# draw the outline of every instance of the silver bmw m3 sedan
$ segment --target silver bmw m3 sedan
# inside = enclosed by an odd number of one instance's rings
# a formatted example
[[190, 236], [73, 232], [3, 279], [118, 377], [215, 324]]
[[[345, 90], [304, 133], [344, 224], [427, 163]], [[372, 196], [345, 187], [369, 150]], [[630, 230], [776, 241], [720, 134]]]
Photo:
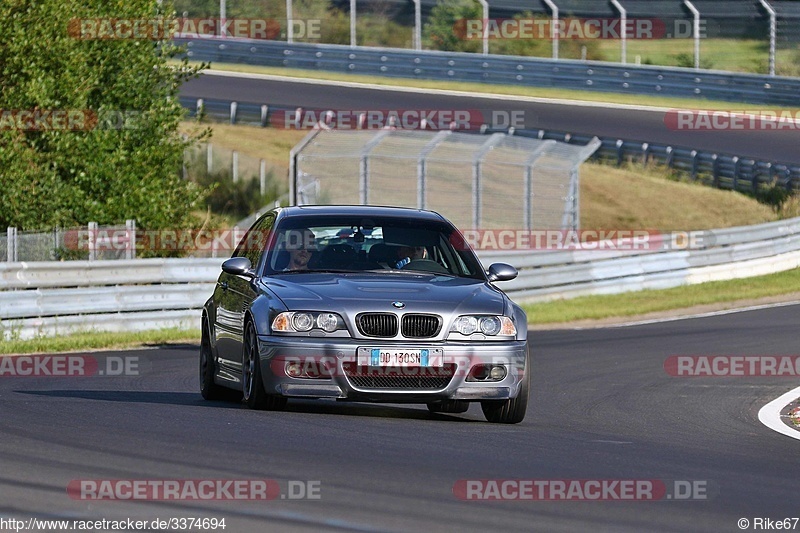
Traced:
[[356, 206], [305, 206], [274, 209], [259, 218], [243, 237], [230, 259], [224, 262], [213, 294], [203, 308], [200, 362], [200, 388], [203, 397], [210, 400], [239, 394], [251, 409], [281, 410], [290, 398], [328, 398], [347, 401], [426, 404], [431, 412], [464, 413], [472, 402], [479, 402], [488, 422], [519, 423], [525, 416], [529, 393], [530, 374], [525, 313], [494, 284], [515, 278], [518, 272], [510, 265], [497, 263], [485, 270], [458, 230], [442, 216], [432, 211], [390, 207]]

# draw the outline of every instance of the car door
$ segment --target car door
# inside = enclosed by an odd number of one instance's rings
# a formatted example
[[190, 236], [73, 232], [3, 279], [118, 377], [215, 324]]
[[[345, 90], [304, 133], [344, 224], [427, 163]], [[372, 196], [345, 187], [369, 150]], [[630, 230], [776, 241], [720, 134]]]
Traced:
[[[241, 371], [243, 332], [245, 315], [257, 295], [251, 278], [223, 272], [218, 279], [214, 297], [216, 307], [215, 320], [216, 339], [219, 359], [220, 372], [230, 378], [239, 379]], [[275, 219], [275, 213], [268, 213], [254, 224], [244, 236], [231, 257], [248, 257], [255, 273], [260, 273], [262, 269], [261, 261], [267, 240]]]

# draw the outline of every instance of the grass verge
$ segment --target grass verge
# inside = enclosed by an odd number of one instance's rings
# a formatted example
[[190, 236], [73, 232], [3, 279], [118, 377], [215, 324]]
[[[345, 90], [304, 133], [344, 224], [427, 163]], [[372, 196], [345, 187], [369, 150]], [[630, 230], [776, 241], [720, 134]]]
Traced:
[[[686, 98], [674, 98], [632, 94], [587, 91], [480, 83], [455, 82], [348, 74], [335, 72], [221, 63], [214, 62], [210, 67], [215, 70], [334, 81], [390, 86], [458, 91], [470, 93], [499, 94], [504, 95], [618, 104], [637, 105], [668, 108], [720, 110], [730, 110], [733, 102]], [[763, 107], [752, 103], [749, 108], [756, 109]], [[772, 109], [784, 109], [778, 106], [768, 106]]]
[[[527, 313], [530, 324], [544, 324], [565, 323], [580, 320], [596, 320], [614, 317], [628, 317], [711, 304], [731, 303], [727, 308], [739, 307], [752, 304], [751, 300], [800, 292], [800, 268], [788, 271], [757, 277], [725, 281], [718, 281], [661, 290], [650, 290], [612, 295], [587, 296], [566, 300], [528, 304], [523, 305]], [[742, 304], [746, 299], [748, 304]]]
[[133, 332], [84, 332], [61, 336], [49, 337], [42, 337], [29, 340], [15, 340], [0, 342], [0, 355], [44, 353], [72, 352], [93, 350], [133, 348], [151, 345], [192, 342], [199, 343], [201, 330], [169, 329]]

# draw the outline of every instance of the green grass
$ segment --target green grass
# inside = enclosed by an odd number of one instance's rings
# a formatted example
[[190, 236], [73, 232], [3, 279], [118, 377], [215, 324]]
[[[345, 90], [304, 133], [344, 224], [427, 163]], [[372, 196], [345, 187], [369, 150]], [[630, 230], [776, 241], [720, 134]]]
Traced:
[[592, 162], [580, 166], [580, 196], [581, 226], [586, 229], [614, 229], [633, 228], [683, 231], [721, 228], [762, 223], [776, 220], [781, 217], [772, 208], [759, 202], [753, 198], [737, 192], [717, 189], [697, 182], [676, 181], [670, 169], [658, 166], [645, 167], [638, 163], [629, 164], [621, 168]]
[[200, 330], [170, 329], [135, 332], [84, 332], [61, 336], [49, 337], [42, 337], [29, 340], [22, 340], [0, 341], [0, 355], [19, 354], [68, 352], [107, 349], [117, 349], [186, 342], [199, 343], [200, 337]]
[[[638, 105], [658, 107], [695, 109], [699, 107], [711, 110], [726, 110], [731, 108], [731, 102], [685, 98], [672, 98], [641, 95], [517, 86], [459, 82], [453, 82], [360, 75], [321, 71], [220, 63], [213, 63], [211, 69], [233, 72], [241, 72], [323, 80], [373, 84], [377, 85], [458, 91], [472, 93], [486, 93], [530, 97], [561, 99], [568, 99], [580, 101]], [[269, 103], [269, 97], [265, 94], [264, 99], [265, 103]], [[770, 105], [770, 109], [782, 109]]]
[[[701, 68], [738, 72], [768, 74], [769, 44], [767, 40], [744, 39], [702, 39], [700, 43], [700, 52]], [[637, 55], [642, 64], [690, 67], [694, 67], [694, 39], [656, 39], [652, 40], [627, 40], [627, 58], [629, 63], [635, 63]], [[797, 48], [777, 49], [776, 56], [776, 70], [778, 75], [793, 76], [800, 74]], [[597, 46], [607, 61], [619, 61], [621, 57], [620, 41], [597, 41]]]
[[650, 290], [612, 295], [587, 296], [572, 299], [522, 305], [527, 312], [530, 324], [549, 324], [591, 319], [602, 319], [612, 317], [629, 317], [657, 312], [688, 308], [700, 305], [731, 303], [726, 308], [733, 308], [737, 306], [732, 302], [770, 297], [800, 292], [800, 268], [788, 271], [764, 276], [726, 281], [717, 281], [662, 290]]

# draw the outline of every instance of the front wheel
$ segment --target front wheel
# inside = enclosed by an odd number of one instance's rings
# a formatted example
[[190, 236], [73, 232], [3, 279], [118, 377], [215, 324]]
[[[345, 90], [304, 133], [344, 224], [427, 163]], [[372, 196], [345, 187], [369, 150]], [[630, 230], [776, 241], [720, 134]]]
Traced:
[[259, 410], [281, 410], [287, 405], [287, 399], [281, 396], [266, 394], [262, 378], [257, 336], [252, 322], [248, 322], [246, 326], [243, 347], [242, 382], [244, 402], [249, 408]]
[[505, 400], [492, 400], [482, 401], [481, 405], [484, 415], [488, 422], [495, 423], [515, 424], [520, 422], [524, 419], [526, 412], [529, 398], [530, 378], [530, 362], [528, 359], [521, 384], [520, 390], [516, 398]]

